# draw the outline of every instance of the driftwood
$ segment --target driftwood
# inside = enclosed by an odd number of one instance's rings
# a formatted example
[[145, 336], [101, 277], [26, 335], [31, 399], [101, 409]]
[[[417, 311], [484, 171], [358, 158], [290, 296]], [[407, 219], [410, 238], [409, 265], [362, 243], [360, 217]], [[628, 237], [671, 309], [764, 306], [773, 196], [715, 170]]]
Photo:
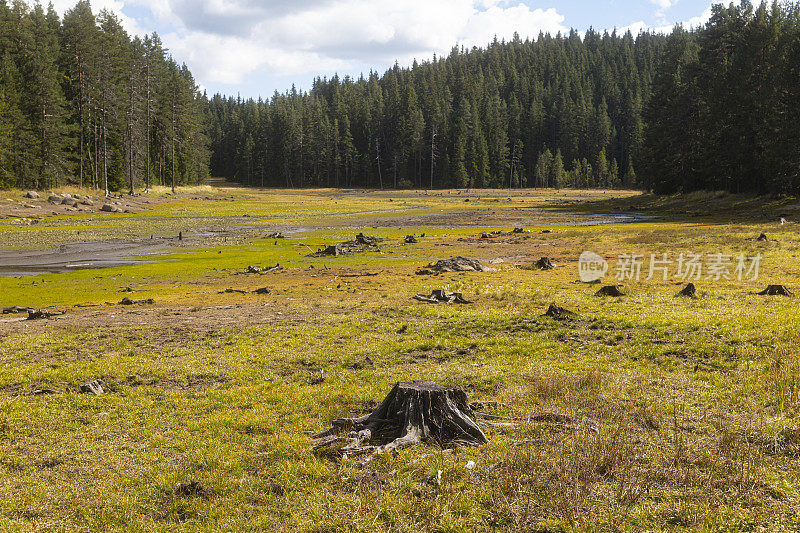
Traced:
[[2, 314], [13, 314], [22, 313], [26, 312], [33, 311], [33, 308], [17, 306], [13, 306], [9, 307], [4, 307], [2, 310]]
[[793, 292], [790, 289], [783, 285], [769, 285], [766, 289], [756, 294], [761, 295], [775, 295], [790, 296], [794, 296]]
[[279, 271], [283, 269], [278, 262], [275, 266], [269, 267], [259, 267], [251, 265], [247, 267], [245, 273], [252, 274], [266, 274]]
[[432, 442], [441, 446], [482, 445], [489, 441], [474, 420], [475, 416], [467, 401], [466, 393], [459, 389], [447, 389], [429, 381], [398, 382], [383, 401], [371, 414], [356, 418], [346, 418], [333, 420], [331, 429], [313, 435], [313, 448], [318, 449], [336, 442], [346, 442], [341, 450], [344, 455], [372, 452], [366, 463], [376, 454], [395, 451], [424, 442]]
[[571, 317], [576, 315], [575, 313], [566, 309], [555, 304], [550, 304], [543, 316], [548, 316], [552, 318], [557, 320]]
[[430, 264], [425, 268], [417, 270], [417, 274], [432, 274], [444, 272], [469, 271], [473, 271], [486, 272], [495, 270], [483, 265], [480, 261], [469, 259], [461, 256], [457, 256], [452, 258], [440, 260]]
[[473, 302], [466, 300], [460, 292], [447, 293], [442, 289], [434, 289], [429, 296], [422, 294], [418, 294], [412, 297], [416, 300], [427, 303], [447, 303], [468, 304]]
[[140, 300], [134, 300], [128, 297], [124, 297], [119, 303], [120, 305], [124, 305], [147, 304], [153, 304], [154, 300], [149, 298]]
[[46, 319], [51, 317], [65, 314], [65, 311], [57, 312], [55, 311], [35, 310], [32, 309], [28, 311], [28, 316], [26, 320]]
[[676, 297], [685, 297], [696, 298], [696, 289], [694, 283], [688, 283], [683, 289], [676, 294]]
[[542, 257], [534, 263], [535, 267], [541, 270], [549, 270], [555, 268], [551, 261], [548, 257]]
[[595, 296], [601, 296], [620, 297], [625, 295], [620, 289], [620, 285], [607, 285], [609, 286], [604, 286], [598, 290], [595, 294]]
[[218, 292], [218, 294], [233, 293], [245, 294], [248, 292], [247, 291], [239, 289], [227, 288], [226, 289]]

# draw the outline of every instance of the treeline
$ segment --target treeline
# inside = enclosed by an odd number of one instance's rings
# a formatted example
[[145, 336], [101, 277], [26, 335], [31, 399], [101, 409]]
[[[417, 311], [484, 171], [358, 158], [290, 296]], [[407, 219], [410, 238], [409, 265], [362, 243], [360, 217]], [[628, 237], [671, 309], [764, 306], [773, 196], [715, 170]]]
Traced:
[[208, 140], [204, 133], [207, 99], [198, 93], [195, 81], [185, 65], [180, 65], [168, 56], [157, 35], [129, 38], [114, 13], [104, 10], [95, 17], [87, 0], [82, 0], [60, 20], [51, 5], [46, 11], [38, 4], [31, 8], [25, 2], [0, 0], [0, 187], [52, 188], [67, 182], [109, 190], [133, 190], [140, 186], [149, 187], [151, 183], [180, 184], [199, 182], [208, 175]]
[[528, 187], [541, 186], [612, 187], [637, 185], [635, 162], [643, 140], [642, 107], [649, 100], [651, 84], [667, 38], [646, 33], [640, 35], [588, 32], [583, 39], [574, 31], [565, 36], [540, 35], [538, 39], [491, 43], [486, 49], [453, 49], [448, 57], [388, 70], [382, 77], [374, 73], [358, 79], [345, 78], [317, 79], [308, 94], [293, 90], [273, 96], [269, 101], [236, 99], [215, 95], [210, 101], [211, 171], [250, 185], [279, 186], [382, 187]]
[[640, 159], [646, 185], [658, 192], [685, 191], [703, 189], [766, 193], [787, 193], [800, 191], [800, 10], [797, 3], [762, 4], [756, 8], [747, 0], [737, 6], [714, 6], [712, 17], [706, 27], [691, 34], [678, 28], [669, 36], [654, 83], [652, 98], [644, 116], [647, 125]]

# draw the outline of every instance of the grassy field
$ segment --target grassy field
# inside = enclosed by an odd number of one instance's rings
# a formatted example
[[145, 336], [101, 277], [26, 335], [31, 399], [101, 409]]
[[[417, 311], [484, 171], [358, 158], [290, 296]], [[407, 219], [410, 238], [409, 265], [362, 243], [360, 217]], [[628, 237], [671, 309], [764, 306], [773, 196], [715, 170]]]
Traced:
[[[171, 194], [159, 189], [139, 212], [114, 214], [45, 212], [40, 219], [0, 219], [0, 249], [41, 250], [75, 242], [151, 242], [158, 253], [135, 265], [0, 278], [0, 303], [67, 312], [47, 320], [25, 321], [23, 315], [0, 315], [0, 531], [318, 531], [796, 531], [800, 529], [800, 318], [796, 298], [752, 294], [774, 283], [800, 290], [798, 201], [790, 198], [761, 199], [709, 193], [663, 198], [622, 191], [264, 191], [203, 187]], [[470, 401], [499, 401], [496, 413], [518, 421], [479, 421], [490, 440], [486, 446], [448, 450], [425, 444], [379, 457], [361, 468], [361, 457], [342, 457], [335, 448], [312, 452], [309, 434], [329, 427], [332, 419], [369, 413], [396, 382], [416, 379], [464, 389]], [[675, 298], [682, 284], [672, 263], [668, 277], [647, 277], [651, 253], [676, 261], [681, 253], [760, 256], [759, 278], [709, 279], [707, 269], [697, 281], [698, 299]], [[578, 256], [588, 249], [610, 260], [604, 284], [623, 284], [624, 298], [595, 297], [598, 285], [578, 283]], [[428, 262], [459, 255], [481, 260], [495, 271], [415, 275]], [[359, 231], [382, 239], [377, 248], [337, 257], [309, 257], [318, 248], [352, 239]], [[462, 292], [472, 305], [430, 305], [411, 298], [436, 288]], [[643, 254], [642, 278], [615, 280], [620, 254]], [[101, 377], [111, 390], [100, 396], [79, 393], [81, 384]], [[577, 313], [564, 321], [541, 316], [552, 302]], [[569, 424], [529, 421], [542, 412], [568, 416]], [[243, 273], [249, 265], [264, 267], [279, 263], [284, 269], [265, 275]], [[21, 202], [21, 191], [4, 192], [0, 212]], [[558, 266], [546, 272], [529, 268], [544, 255]], [[195, 480], [209, 492], [188, 495], [178, 488]], [[480, 233], [517, 227], [527, 231], [481, 239]], [[122, 297], [154, 300], [153, 304], [119, 306]], [[404, 244], [407, 234], [417, 234], [418, 244]], [[441, 484], [424, 482], [441, 470]], [[270, 294], [248, 292], [266, 286]]]

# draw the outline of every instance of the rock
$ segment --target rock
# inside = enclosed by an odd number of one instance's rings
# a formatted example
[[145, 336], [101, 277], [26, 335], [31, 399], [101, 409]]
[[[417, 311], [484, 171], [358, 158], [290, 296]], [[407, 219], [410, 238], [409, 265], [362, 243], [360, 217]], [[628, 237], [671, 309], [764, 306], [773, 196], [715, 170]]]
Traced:
[[62, 198], [72, 198], [72, 195], [68, 193], [65, 193], [61, 194]]
[[414, 243], [418, 243], [418, 241], [414, 235], [407, 235], [404, 240], [405, 243], [410, 244]]
[[266, 238], [277, 239], [281, 239], [285, 238], [282, 232], [274, 232], [266, 236]]
[[595, 296], [601, 296], [620, 297], [625, 295], [620, 289], [620, 285], [609, 285], [601, 288], [595, 293]]
[[76, 207], [77, 205], [77, 201], [71, 197], [63, 197], [61, 203], [62, 205], [66, 205], [72, 207]]
[[524, 228], [520, 227], [514, 227], [512, 231], [512, 233], [516, 234], [523, 233], [525, 232]]
[[548, 316], [552, 318], [557, 320], [570, 317], [575, 315], [575, 313], [566, 309], [555, 304], [550, 304], [543, 316]]
[[429, 264], [426, 269], [421, 269], [418, 273], [422, 272], [424, 270], [426, 274], [428, 271], [441, 272], [473, 271], [486, 272], [495, 270], [487, 267], [477, 260], [474, 260], [460, 256], [456, 256], [448, 259], [438, 260], [437, 262]]
[[542, 229], [540, 233], [545, 234], [553, 233], [551, 229], [544, 229], [543, 231]]
[[24, 204], [24, 207], [27, 208], [32, 208], [34, 209], [40, 207], [35, 205], [29, 204]]
[[263, 288], [258, 288], [252, 291], [253, 293], [261, 295], [270, 294], [271, 292], [270, 288], [265, 287], [261, 287]]
[[29, 192], [28, 190], [24, 196], [24, 197], [30, 199], [37, 199], [40, 197], [38, 193], [36, 191], [30, 190]]
[[468, 304], [473, 302], [465, 300], [460, 292], [447, 293], [442, 289], [434, 289], [429, 296], [418, 294], [412, 297], [413, 299], [427, 303], [447, 303]]
[[766, 289], [756, 294], [759, 295], [773, 295], [790, 296], [794, 296], [793, 292], [790, 289], [783, 285], [769, 285]]
[[676, 297], [683, 297], [696, 298], [696, 289], [694, 283], [688, 283], [683, 289], [676, 294]]
[[535, 263], [536, 268], [543, 270], [549, 270], [555, 268], [551, 261], [548, 257], [543, 257], [538, 260]]
[[82, 200], [81, 204], [87, 206], [92, 206], [94, 205], [92, 200], [91, 200], [87, 198], [83, 200]]
[[111, 204], [105, 203], [107, 204], [103, 204], [100, 208], [100, 211], [107, 212], [115, 212], [117, 208]]
[[48, 202], [52, 203], [53, 204], [61, 204], [62, 200], [62, 197], [58, 195], [53, 194], [48, 197]]
[[84, 199], [85, 198], [81, 195], [79, 194], [75, 194], [71, 197], [78, 201], [80, 201]]
[[87, 393], [97, 395], [102, 395], [110, 391], [107, 386], [102, 379], [96, 379], [80, 386], [81, 393]]

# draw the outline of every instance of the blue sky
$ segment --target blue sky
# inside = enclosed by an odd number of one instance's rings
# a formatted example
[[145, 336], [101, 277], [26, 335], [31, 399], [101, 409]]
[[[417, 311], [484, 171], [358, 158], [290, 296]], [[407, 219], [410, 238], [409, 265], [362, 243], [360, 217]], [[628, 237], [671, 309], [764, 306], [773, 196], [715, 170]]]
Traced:
[[[704, 23], [708, 16], [711, 0], [325, 0], [92, 0], [93, 10], [110, 9], [120, 17], [129, 33], [142, 34], [156, 31], [177, 60], [187, 63], [201, 86], [211, 94], [215, 92], [246, 97], [269, 97], [276, 91], [283, 92], [294, 84], [301, 89], [308, 89], [314, 76], [334, 74], [357, 76], [372, 69], [382, 72], [396, 61], [406, 66], [415, 58], [423, 60], [449, 51], [454, 44], [483, 46], [495, 36], [509, 39], [515, 31], [524, 37], [569, 30], [631, 28], [635, 34], [642, 28], [665, 30], [677, 23], [694, 26]], [[75, 0], [52, 0], [61, 15], [74, 4]]]

